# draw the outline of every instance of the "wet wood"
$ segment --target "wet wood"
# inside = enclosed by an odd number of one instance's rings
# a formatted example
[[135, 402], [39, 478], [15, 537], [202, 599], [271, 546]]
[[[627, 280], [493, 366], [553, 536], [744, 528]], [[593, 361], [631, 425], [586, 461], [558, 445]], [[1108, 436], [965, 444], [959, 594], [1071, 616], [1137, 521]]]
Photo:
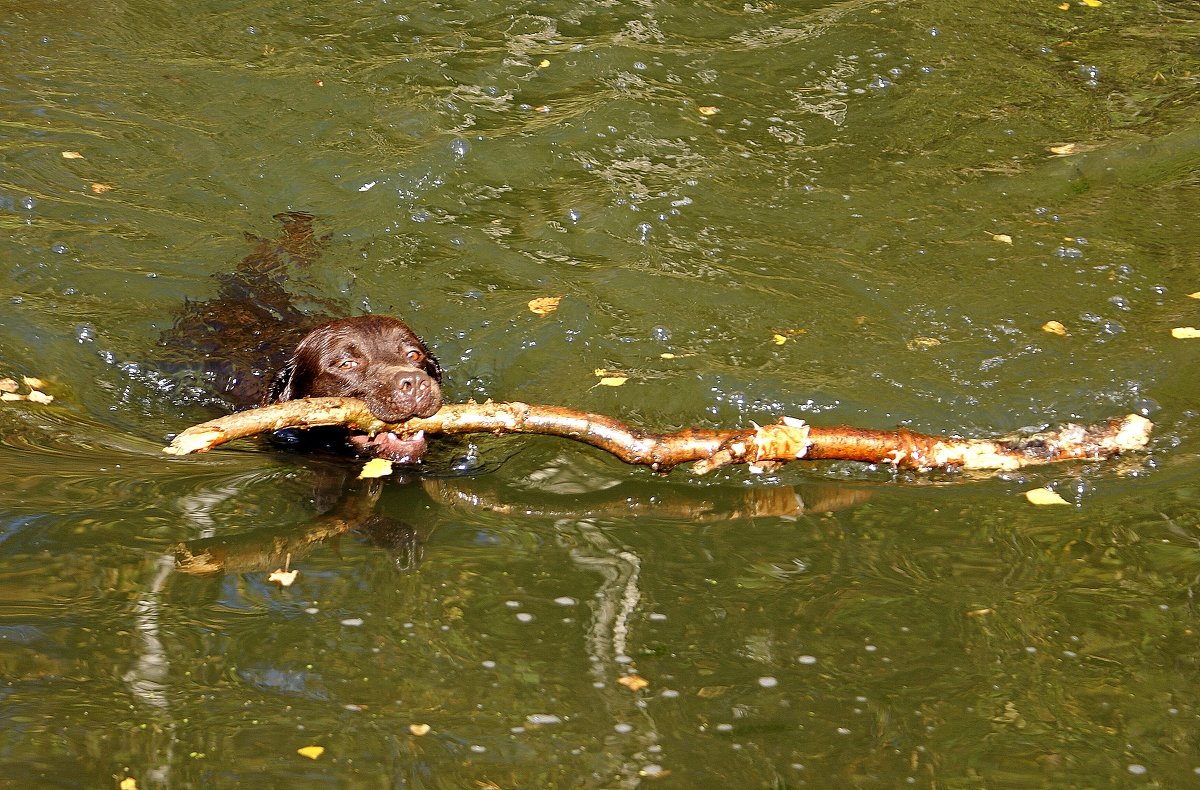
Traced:
[[389, 425], [374, 418], [361, 401], [345, 398], [316, 398], [286, 402], [233, 414], [190, 428], [179, 434], [163, 452], [176, 455], [204, 452], [232, 440], [283, 429], [338, 425], [372, 434], [387, 430], [409, 436], [421, 430], [429, 434], [514, 433], [550, 435], [576, 440], [609, 452], [624, 461], [665, 472], [683, 463], [694, 462], [693, 471], [700, 474], [731, 464], [761, 465], [799, 460], [846, 460], [920, 470], [941, 469], [1011, 470], [1037, 464], [1079, 459], [1100, 460], [1146, 447], [1153, 424], [1135, 413], [1090, 426], [1071, 424], [1028, 436], [997, 439], [968, 439], [922, 434], [903, 429], [884, 431], [810, 425], [788, 416], [774, 424], [734, 430], [689, 429], [671, 433], [655, 433], [632, 427], [607, 416], [552, 406], [538, 406], [517, 402], [448, 404], [431, 417]]

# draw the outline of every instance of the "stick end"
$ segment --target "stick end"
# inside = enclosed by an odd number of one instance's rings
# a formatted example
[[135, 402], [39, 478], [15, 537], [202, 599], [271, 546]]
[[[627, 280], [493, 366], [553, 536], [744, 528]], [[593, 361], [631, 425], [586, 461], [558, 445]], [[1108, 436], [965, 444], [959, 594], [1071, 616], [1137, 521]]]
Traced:
[[162, 452], [169, 455], [182, 456], [201, 452], [205, 452], [224, 440], [224, 431], [210, 429], [197, 431], [189, 430], [181, 433], [167, 446], [163, 448]]

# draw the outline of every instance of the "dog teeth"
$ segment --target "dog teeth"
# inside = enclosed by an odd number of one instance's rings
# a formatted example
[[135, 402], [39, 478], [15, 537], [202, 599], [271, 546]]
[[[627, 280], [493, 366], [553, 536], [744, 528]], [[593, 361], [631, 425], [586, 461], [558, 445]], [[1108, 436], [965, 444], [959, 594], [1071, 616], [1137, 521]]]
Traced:
[[423, 430], [419, 430], [411, 436], [411, 440], [415, 441], [419, 441], [424, 440], [425, 434]]

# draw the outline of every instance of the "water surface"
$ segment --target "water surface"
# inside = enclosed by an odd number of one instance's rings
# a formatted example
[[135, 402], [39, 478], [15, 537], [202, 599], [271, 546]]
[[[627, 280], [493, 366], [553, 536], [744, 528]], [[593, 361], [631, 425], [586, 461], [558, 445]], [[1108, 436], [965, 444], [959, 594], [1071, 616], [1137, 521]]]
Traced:
[[[1200, 578], [1195, 351], [1169, 329], [1200, 323], [1200, 133], [1194, 3], [1178, 2], [952, 4], [944, 2], [287, 4], [129, 2], [6, 4], [0, 20], [0, 376], [41, 376], [56, 402], [0, 408], [0, 721], [4, 774], [27, 786], [200, 785], [443, 787], [897, 787], [1185, 786], [1200, 770], [1196, 578]], [[1150, 452], [1111, 463], [1062, 465], [1010, 476], [902, 475], [850, 463], [662, 477], [558, 440], [511, 438], [443, 445], [426, 478], [354, 484], [348, 460], [299, 458], [246, 442], [196, 459], [164, 460], [162, 441], [211, 412], [188, 395], [157, 342], [185, 299], [204, 299], [287, 209], [312, 213], [325, 243], [320, 258], [292, 281], [298, 303], [403, 315], [446, 365], [448, 397], [559, 403], [658, 428], [742, 426], [788, 414], [814, 421], [984, 436], [1139, 411], [1157, 423]], [[1035, 509], [1019, 495], [1040, 484], [1055, 488], [1071, 506]], [[282, 554], [300, 574], [290, 588], [267, 580]], [[535, 296], [562, 296], [558, 312], [539, 318], [526, 307]], [[624, 387], [597, 386], [597, 368], [628, 374]], [[196, 574], [195, 556], [218, 557], [222, 570]]]

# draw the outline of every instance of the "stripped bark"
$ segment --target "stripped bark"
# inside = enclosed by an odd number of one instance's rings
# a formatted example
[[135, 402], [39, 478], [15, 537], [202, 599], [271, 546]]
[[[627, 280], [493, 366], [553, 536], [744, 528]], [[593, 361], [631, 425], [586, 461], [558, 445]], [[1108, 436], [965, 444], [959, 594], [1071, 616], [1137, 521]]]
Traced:
[[744, 463], [759, 465], [797, 460], [843, 460], [890, 464], [898, 468], [923, 470], [938, 469], [1012, 470], [1031, 465], [1075, 459], [1100, 460], [1146, 447], [1153, 424], [1135, 413], [1090, 426], [1071, 425], [1027, 436], [998, 439], [963, 439], [922, 434], [903, 429], [883, 431], [843, 427], [817, 427], [786, 416], [776, 424], [733, 430], [688, 429], [664, 434], [643, 431], [606, 416], [551, 406], [489, 402], [446, 405], [430, 418], [415, 418], [400, 424], [386, 424], [375, 418], [362, 401], [346, 398], [316, 398], [291, 401], [233, 414], [184, 430], [163, 451], [176, 456], [205, 451], [231, 440], [282, 429], [338, 425], [372, 434], [388, 430], [401, 434], [530, 433], [570, 438], [602, 449], [627, 462], [665, 472], [685, 462], [694, 462], [693, 471], [700, 475], [722, 466]]

